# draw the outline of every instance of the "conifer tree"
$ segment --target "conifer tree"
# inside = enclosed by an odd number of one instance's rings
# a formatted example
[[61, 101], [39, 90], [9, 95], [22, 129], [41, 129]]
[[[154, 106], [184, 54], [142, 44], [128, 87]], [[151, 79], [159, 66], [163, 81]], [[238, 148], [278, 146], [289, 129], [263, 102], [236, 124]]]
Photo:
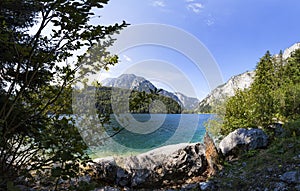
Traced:
[[274, 102], [273, 100], [272, 91], [274, 90], [275, 84], [275, 68], [272, 60], [272, 56], [268, 50], [265, 55], [261, 58], [256, 67], [256, 72], [253, 84], [251, 86], [251, 92], [250, 92], [253, 96], [253, 104], [252, 106], [254, 111], [253, 113], [255, 122], [254, 122], [256, 126], [265, 126], [271, 123], [272, 121], [274, 110], [273, 106]]

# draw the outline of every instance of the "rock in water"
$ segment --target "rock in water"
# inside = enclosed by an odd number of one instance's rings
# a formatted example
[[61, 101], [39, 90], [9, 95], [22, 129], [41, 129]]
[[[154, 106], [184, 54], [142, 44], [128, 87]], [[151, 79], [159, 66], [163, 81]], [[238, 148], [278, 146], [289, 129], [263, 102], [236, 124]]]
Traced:
[[219, 153], [217, 148], [214, 143], [214, 142], [207, 132], [206, 133], [204, 138], [205, 152], [206, 160], [207, 160], [209, 168], [209, 175], [213, 175], [219, 170], [221, 170], [222, 166], [221, 168], [220, 162], [222, 158], [222, 153]]
[[252, 150], [266, 147], [268, 143], [268, 136], [260, 129], [251, 129], [239, 128], [228, 135], [220, 142], [219, 146], [222, 153], [226, 156], [232, 155], [234, 156], [238, 156], [239, 152], [244, 151]]

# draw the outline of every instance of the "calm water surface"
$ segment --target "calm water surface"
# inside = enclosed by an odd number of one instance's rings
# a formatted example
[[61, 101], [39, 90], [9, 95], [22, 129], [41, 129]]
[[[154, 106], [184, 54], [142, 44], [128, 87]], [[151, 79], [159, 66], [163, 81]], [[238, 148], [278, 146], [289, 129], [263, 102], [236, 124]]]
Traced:
[[[202, 142], [205, 132], [204, 123], [213, 116], [209, 114], [152, 114], [152, 118], [149, 114], [133, 114], [132, 117], [136, 123], [127, 124], [118, 118], [112, 117], [111, 121], [112, 121], [111, 125], [115, 127], [122, 127], [126, 126], [126, 128], [106, 142], [103, 145], [96, 148], [91, 155], [93, 158], [111, 156], [124, 156], [133, 155], [145, 152], [162, 146], [181, 143], [187, 143]], [[107, 128], [106, 132], [108, 136], [113, 135], [116, 131], [112, 130], [112, 128]]]

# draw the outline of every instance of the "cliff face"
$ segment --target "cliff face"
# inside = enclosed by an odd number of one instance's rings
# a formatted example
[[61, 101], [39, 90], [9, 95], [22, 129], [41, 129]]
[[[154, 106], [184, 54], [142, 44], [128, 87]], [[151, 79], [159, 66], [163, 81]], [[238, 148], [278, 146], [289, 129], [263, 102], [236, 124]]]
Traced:
[[283, 59], [288, 59], [286, 58], [290, 57], [291, 53], [296, 50], [299, 49], [300, 49], [300, 42], [298, 43], [296, 43], [290, 47], [284, 50], [283, 55]]
[[[224, 101], [226, 97], [229, 97], [234, 96], [236, 90], [240, 89], [241, 90], [246, 89], [244, 88], [249, 88], [253, 81], [255, 75], [255, 71], [249, 71], [232, 77], [225, 83], [219, 86], [213, 90], [201, 101], [196, 109], [196, 112], [208, 112], [215, 103]], [[282, 55], [282, 59], [285, 60], [289, 58], [291, 56], [292, 52], [300, 48], [300, 43], [295, 43], [295, 44], [284, 50]], [[279, 55], [275, 54], [273, 57], [276, 59], [279, 59]]]
[[249, 71], [236, 76], [231, 77], [227, 82], [221, 85], [216, 88], [206, 97], [200, 102], [196, 110], [197, 111], [202, 112], [206, 112], [213, 105], [217, 102], [221, 102], [225, 100], [226, 97], [229, 97], [234, 95], [236, 90], [240, 89], [242, 90], [246, 88], [249, 88], [253, 80], [255, 73], [254, 71]]
[[185, 109], [189, 110], [193, 110], [198, 106], [199, 102], [200, 101], [196, 98], [189, 97], [179, 92], [175, 92], [175, 94], [181, 102], [183, 105]]

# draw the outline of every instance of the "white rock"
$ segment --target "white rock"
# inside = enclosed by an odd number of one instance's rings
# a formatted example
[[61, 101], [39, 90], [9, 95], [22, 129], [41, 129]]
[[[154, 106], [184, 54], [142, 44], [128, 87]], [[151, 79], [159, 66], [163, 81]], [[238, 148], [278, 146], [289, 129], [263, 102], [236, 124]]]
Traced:
[[260, 129], [251, 129], [239, 128], [229, 134], [220, 142], [219, 147], [221, 151], [224, 155], [228, 155], [229, 153], [234, 154], [236, 153], [231, 153], [241, 148], [245, 150], [252, 150], [254, 149], [266, 147], [268, 143], [268, 136]]

